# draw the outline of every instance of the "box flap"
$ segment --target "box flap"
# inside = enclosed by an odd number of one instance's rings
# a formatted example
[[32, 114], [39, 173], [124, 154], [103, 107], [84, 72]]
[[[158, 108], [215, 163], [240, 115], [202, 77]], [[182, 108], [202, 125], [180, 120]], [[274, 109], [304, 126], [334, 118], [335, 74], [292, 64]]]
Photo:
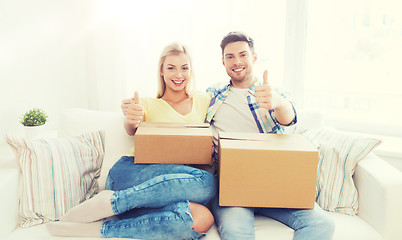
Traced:
[[206, 124], [202, 123], [198, 124], [174, 123], [144, 123], [143, 121], [137, 129], [135, 136], [137, 137], [145, 135], [162, 136], [212, 136], [212, 131], [207, 123]]
[[219, 138], [221, 139], [234, 140], [238, 140], [257, 141], [268, 141], [271, 139], [269, 135], [273, 135], [271, 134], [252, 133], [244, 132], [219, 132]]
[[295, 134], [271, 134], [255, 133], [233, 132], [219, 132], [219, 138], [220, 144], [224, 147], [228, 148], [251, 149], [282, 150], [289, 151], [287, 150], [298, 151], [317, 151], [317, 148], [308, 140], [303, 136]]
[[188, 123], [180, 123], [162, 122], [143, 122], [139, 125], [142, 127], [147, 127], [174, 128], [208, 128], [211, 126], [207, 123], [196, 123], [192, 124]]

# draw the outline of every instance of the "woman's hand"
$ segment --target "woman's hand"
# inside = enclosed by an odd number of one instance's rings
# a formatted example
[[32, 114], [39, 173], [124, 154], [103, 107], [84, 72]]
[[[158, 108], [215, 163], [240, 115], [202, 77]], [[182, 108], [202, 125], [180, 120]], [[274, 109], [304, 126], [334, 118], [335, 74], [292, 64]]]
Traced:
[[134, 102], [134, 98], [130, 98], [128, 99], [123, 99], [122, 102], [121, 107], [122, 111], [125, 116], [127, 115], [127, 111], [130, 104]]
[[127, 122], [135, 128], [137, 128], [141, 121], [142, 122], [143, 121], [145, 116], [144, 111], [144, 107], [141, 105], [139, 95], [137, 91], [136, 91], [134, 95], [133, 103], [132, 101], [128, 106], [126, 114]]
[[136, 91], [134, 94], [134, 98], [130, 99], [126, 99], [122, 101], [122, 105], [121, 106], [123, 113], [126, 117], [125, 122], [125, 126], [126, 132], [130, 135], [134, 135], [134, 134], [140, 123], [144, 121], [145, 117], [144, 108], [141, 104], [138, 92]]

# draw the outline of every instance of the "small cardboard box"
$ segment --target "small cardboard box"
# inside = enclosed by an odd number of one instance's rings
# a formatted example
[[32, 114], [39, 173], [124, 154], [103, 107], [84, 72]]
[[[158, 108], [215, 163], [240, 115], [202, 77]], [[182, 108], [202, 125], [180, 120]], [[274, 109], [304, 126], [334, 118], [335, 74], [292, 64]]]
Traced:
[[211, 164], [211, 160], [213, 141], [213, 136], [208, 124], [188, 124], [166, 123], [148, 123], [142, 122], [135, 133], [135, 162], [138, 163], [194, 164]]
[[219, 194], [219, 205], [224, 206], [261, 207], [288, 208], [314, 208], [316, 186], [317, 168], [319, 157], [319, 151], [306, 139], [300, 135], [276, 134], [267, 134], [233, 133], [225, 132], [219, 134], [219, 175], [220, 179]]

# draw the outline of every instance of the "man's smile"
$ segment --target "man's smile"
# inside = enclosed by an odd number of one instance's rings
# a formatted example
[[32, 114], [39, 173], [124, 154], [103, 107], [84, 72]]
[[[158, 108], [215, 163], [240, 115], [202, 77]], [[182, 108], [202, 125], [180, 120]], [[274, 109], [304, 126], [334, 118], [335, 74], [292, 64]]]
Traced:
[[244, 69], [245, 71], [245, 67], [235, 67], [237, 68], [233, 68], [232, 71], [236, 72], [234, 73], [239, 73], [243, 71]]

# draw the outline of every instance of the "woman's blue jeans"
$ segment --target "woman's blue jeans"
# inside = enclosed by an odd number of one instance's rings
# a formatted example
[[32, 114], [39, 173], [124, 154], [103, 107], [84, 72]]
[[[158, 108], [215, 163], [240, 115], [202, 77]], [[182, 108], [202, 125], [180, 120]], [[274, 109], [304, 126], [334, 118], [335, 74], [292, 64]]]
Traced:
[[195, 232], [192, 227], [193, 223], [191, 212], [189, 208], [189, 202], [193, 202], [201, 204], [206, 204], [215, 196], [217, 187], [215, 177], [211, 174], [205, 171], [195, 168], [183, 165], [163, 164], [134, 164], [134, 158], [124, 156], [110, 169], [106, 184], [106, 189], [115, 191], [111, 198], [112, 209], [120, 220], [114, 220], [103, 222], [101, 229], [102, 237], [113, 238], [164, 239], [197, 239], [205, 234]]

